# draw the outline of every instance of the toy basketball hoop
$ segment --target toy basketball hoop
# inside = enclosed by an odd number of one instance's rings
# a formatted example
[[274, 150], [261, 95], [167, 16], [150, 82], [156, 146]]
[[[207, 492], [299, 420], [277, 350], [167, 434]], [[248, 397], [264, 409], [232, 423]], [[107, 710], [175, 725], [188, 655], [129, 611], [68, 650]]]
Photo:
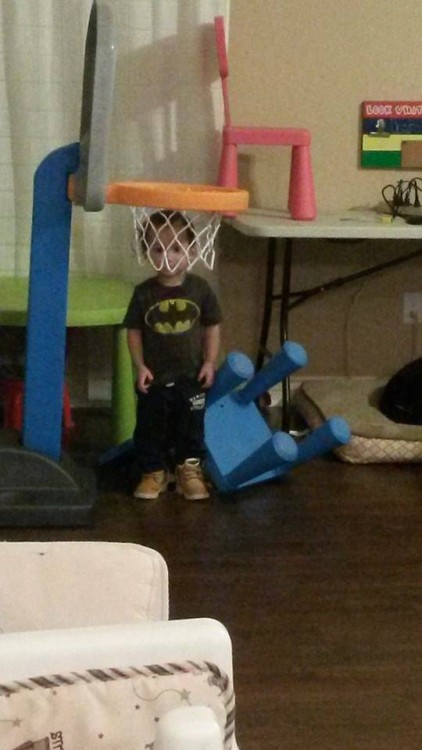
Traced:
[[[141, 266], [148, 262], [159, 272], [164, 268], [174, 272], [183, 263], [184, 267], [190, 270], [199, 259], [206, 267], [212, 270], [215, 258], [214, 242], [224, 213], [244, 211], [248, 204], [248, 195], [247, 191], [205, 185], [172, 183], [126, 183], [111, 184], [107, 191], [107, 202], [127, 203], [131, 206], [134, 229], [132, 248]], [[169, 260], [170, 252], [172, 256], [172, 266]]]
[[[224, 213], [234, 213], [247, 209], [249, 197], [247, 191], [207, 185], [163, 182], [122, 182], [109, 184], [106, 193], [106, 203], [125, 204], [131, 206], [134, 228], [133, 249], [141, 266], [148, 261], [157, 272], [165, 268], [174, 271], [186, 260], [185, 266], [190, 270], [199, 259], [212, 271], [215, 257], [214, 242]], [[172, 249], [179, 258], [170, 268], [169, 254]]]
[[[109, 133], [115, 72], [115, 51], [113, 15], [110, 0], [93, 0], [86, 42], [80, 135], [80, 159], [77, 172], [69, 178], [68, 196], [75, 204], [80, 205], [87, 211], [100, 211], [106, 203], [125, 204], [132, 208], [134, 228], [133, 248], [140, 263], [150, 262], [158, 272], [165, 266], [170, 270], [167, 251], [178, 248], [181, 258], [187, 259], [187, 269], [191, 268], [199, 259], [211, 270], [215, 259], [214, 243], [223, 214], [233, 215], [248, 208], [248, 191], [217, 186], [163, 182], [147, 182], [127, 181], [107, 184], [107, 145]], [[157, 263], [157, 248], [161, 249], [161, 257]]]
[[[151, 208], [162, 206], [164, 211], [221, 213], [246, 209], [247, 193], [210, 187], [166, 185], [136, 182], [107, 184], [107, 150], [114, 80], [115, 46], [112, 0], [93, 0], [90, 16], [85, 51], [83, 97], [79, 141], [56, 149], [45, 157], [35, 171], [30, 263], [25, 368], [25, 392], [22, 439], [13, 431], [5, 432], [0, 445], [0, 523], [8, 525], [56, 526], [92, 524], [92, 512], [96, 501], [95, 480], [92, 470], [74, 465], [70, 457], [62, 460], [62, 405], [65, 376], [66, 322], [71, 231], [72, 202], [89, 212], [102, 210], [106, 202]], [[129, 351], [119, 343], [117, 356], [126, 360]], [[124, 368], [132, 379], [130, 364], [125, 361]], [[132, 406], [127, 410], [133, 415]]]
[[[131, 206], [134, 227], [133, 250], [141, 266], [148, 261], [159, 272], [165, 267], [170, 270], [168, 255], [169, 248], [177, 248], [180, 253], [180, 262], [171, 269], [175, 271], [183, 259], [187, 259], [187, 267], [189, 271], [199, 259], [212, 271], [215, 257], [214, 242], [224, 214], [232, 215], [248, 208], [249, 195], [246, 190], [234, 189], [211, 185], [179, 183], [126, 181], [107, 184], [105, 191], [105, 203]], [[77, 192], [75, 178], [71, 174], [68, 185], [68, 196], [73, 201]], [[156, 262], [157, 247], [161, 249], [160, 262]]]

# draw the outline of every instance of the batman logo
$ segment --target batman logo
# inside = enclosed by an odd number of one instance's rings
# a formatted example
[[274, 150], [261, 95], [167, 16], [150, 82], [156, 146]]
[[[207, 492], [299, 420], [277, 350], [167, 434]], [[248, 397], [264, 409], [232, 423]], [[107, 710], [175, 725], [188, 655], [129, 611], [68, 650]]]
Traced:
[[199, 308], [196, 304], [189, 300], [177, 298], [175, 299], [166, 299], [152, 306], [148, 311], [145, 317], [146, 323], [157, 333], [165, 335], [170, 334], [179, 334], [190, 330], [197, 320], [200, 314]]

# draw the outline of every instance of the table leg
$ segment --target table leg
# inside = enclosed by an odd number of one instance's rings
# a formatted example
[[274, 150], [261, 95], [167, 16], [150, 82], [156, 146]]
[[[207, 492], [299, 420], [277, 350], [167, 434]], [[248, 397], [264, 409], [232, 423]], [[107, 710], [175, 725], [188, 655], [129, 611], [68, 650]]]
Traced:
[[119, 445], [132, 438], [136, 419], [136, 396], [134, 390], [134, 380], [132, 363], [127, 343], [127, 330], [117, 325], [114, 330], [113, 351], [112, 396], [112, 439], [114, 445]]
[[[282, 286], [281, 294], [274, 294], [274, 279], [277, 239], [271, 236], [268, 240], [267, 253], [266, 279], [265, 284], [264, 307], [256, 366], [257, 371], [263, 366], [265, 356], [270, 356], [268, 348], [268, 338], [271, 320], [273, 302], [280, 299], [279, 330], [280, 347], [288, 338], [288, 324], [290, 297], [291, 271], [292, 262], [293, 242], [292, 238], [286, 238], [284, 248]], [[282, 430], [288, 432], [290, 427], [290, 378], [286, 377], [282, 382]]]
[[[281, 292], [280, 309], [279, 326], [280, 346], [282, 346], [288, 338], [288, 324], [290, 291], [293, 242], [292, 238], [287, 238], [285, 242], [283, 264], [282, 291]], [[282, 381], [282, 422], [281, 427], [283, 431], [288, 432], [290, 428], [290, 378], [288, 377]]]
[[267, 349], [269, 331], [271, 320], [272, 307], [274, 296], [274, 277], [275, 261], [277, 242], [275, 238], [270, 237], [268, 241], [267, 252], [266, 279], [265, 284], [264, 309], [260, 335], [258, 352], [256, 360], [256, 370], [261, 369], [266, 355], [268, 355], [268, 347]]

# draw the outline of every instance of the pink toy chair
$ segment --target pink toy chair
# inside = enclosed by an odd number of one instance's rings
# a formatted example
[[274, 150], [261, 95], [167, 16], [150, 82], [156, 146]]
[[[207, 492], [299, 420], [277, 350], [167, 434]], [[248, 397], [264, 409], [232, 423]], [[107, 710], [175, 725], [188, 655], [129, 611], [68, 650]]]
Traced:
[[224, 113], [224, 120], [222, 150], [219, 169], [218, 182], [220, 186], [234, 188], [238, 187], [237, 148], [241, 145], [292, 146], [291, 157], [288, 206], [292, 218], [298, 220], [313, 220], [316, 215], [316, 207], [310, 149], [311, 137], [309, 130], [298, 128], [282, 128], [243, 126], [234, 126], [231, 121], [228, 92], [228, 63], [224, 23], [224, 19], [221, 15], [214, 19], [215, 36], [221, 82], [222, 86]]

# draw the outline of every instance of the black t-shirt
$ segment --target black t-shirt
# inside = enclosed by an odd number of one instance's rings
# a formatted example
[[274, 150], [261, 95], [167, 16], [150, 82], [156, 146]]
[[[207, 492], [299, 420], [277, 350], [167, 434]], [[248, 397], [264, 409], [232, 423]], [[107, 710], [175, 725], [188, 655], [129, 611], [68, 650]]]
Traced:
[[136, 286], [123, 322], [124, 328], [141, 330], [145, 365], [153, 372], [155, 383], [168, 383], [182, 376], [196, 377], [203, 361], [202, 333], [204, 327], [215, 325], [221, 321], [221, 311], [215, 294], [207, 282], [202, 278], [193, 274], [187, 274], [181, 286], [167, 286], [160, 284], [156, 277], [150, 278]]

